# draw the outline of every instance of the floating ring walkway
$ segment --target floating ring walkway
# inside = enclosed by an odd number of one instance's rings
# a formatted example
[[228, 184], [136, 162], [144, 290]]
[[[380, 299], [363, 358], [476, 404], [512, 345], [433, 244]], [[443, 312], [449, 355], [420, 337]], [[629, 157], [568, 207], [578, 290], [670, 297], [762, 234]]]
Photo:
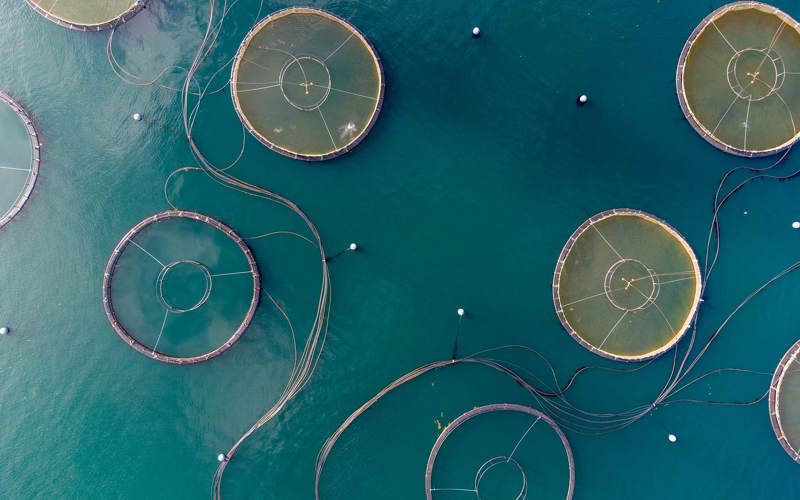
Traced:
[[8, 209], [0, 215], [0, 229], [4, 226], [21, 211], [23, 205], [27, 202], [30, 197], [38, 177], [41, 160], [41, 146], [40, 135], [37, 131], [36, 126], [25, 108], [5, 93], [0, 90], [0, 102], [8, 106], [20, 119], [30, 141], [31, 149], [30, 161], [27, 169], [17, 165], [0, 165], [0, 171], [28, 172], [25, 182], [22, 186], [21, 190]]
[[[570, 445], [566, 436], [556, 422], [543, 413], [530, 407], [516, 404], [492, 404], [475, 408], [461, 415], [445, 427], [444, 431], [439, 435], [432, 448], [426, 465], [425, 482], [425, 492], [427, 500], [433, 500], [433, 491], [443, 490], [432, 487], [432, 476], [437, 457], [445, 441], [461, 426], [468, 421], [485, 414], [496, 412], [516, 412], [526, 414], [537, 418], [517, 443], [518, 447], [535, 424], [541, 421], [547, 424], [558, 436], [564, 448], [569, 468], [569, 481], [565, 500], [569, 500], [573, 497], [575, 484], [575, 472], [574, 459]], [[474, 490], [458, 489], [458, 491], [473, 491], [476, 497], [480, 500], [480, 483], [485, 474], [492, 468], [501, 463], [512, 463], [520, 473], [522, 478], [520, 493], [516, 498], [522, 500], [526, 498], [528, 490], [528, 482], [524, 469], [513, 457], [516, 446], [510, 455], [491, 458], [482, 464], [476, 473], [474, 484]]]
[[234, 59], [231, 75], [231, 91], [235, 110], [246, 129], [265, 146], [290, 158], [312, 161], [328, 160], [349, 152], [365, 138], [374, 125], [382, 107], [385, 85], [383, 69], [377, 51], [360, 31], [339, 17], [318, 9], [302, 7], [280, 10], [263, 19], [246, 35]]
[[[769, 413], [773, 429], [780, 444], [793, 460], [800, 463], [800, 400], [798, 396], [800, 392], [800, 339], [787, 351], [780, 361], [772, 379], [769, 392]], [[783, 394], [790, 391], [790, 395]], [[790, 424], [794, 429], [789, 429]]]
[[578, 227], [568, 240], [560, 254], [554, 274], [552, 290], [554, 304], [559, 320], [570, 335], [583, 346], [595, 354], [618, 361], [641, 361], [656, 357], [674, 346], [690, 326], [700, 302], [701, 276], [696, 256], [686, 240], [671, 226], [657, 217], [639, 210], [613, 209], [593, 216]]
[[[261, 288], [261, 283], [256, 261], [251, 251], [242, 238], [232, 229], [216, 219], [192, 211], [169, 210], [154, 215], [143, 220], [128, 231], [114, 249], [105, 270], [102, 288], [103, 303], [106, 315], [114, 330], [125, 343], [138, 352], [152, 359], [173, 364], [191, 364], [209, 360], [222, 354], [236, 343], [252, 321], [259, 303]], [[118, 270], [120, 258], [131, 244], [136, 247], [154, 261], [161, 265], [155, 284], [158, 301], [165, 312], [160, 339], [169, 314], [180, 315], [193, 312], [205, 305], [211, 295], [213, 276], [253, 275], [252, 297], [243, 320], [230, 337], [222, 344], [210, 351], [199, 355], [185, 356], [168, 355], [157, 350], [158, 342], [152, 347], [145, 345], [129, 332], [119, 319], [114, 303], [112, 289], [115, 274]], [[249, 267], [247, 271], [212, 274], [204, 264], [192, 259], [179, 259], [169, 264], [165, 264], [144, 247], [134, 241], [135, 237], [152, 225], [174, 219], [181, 219], [200, 222], [222, 232], [243, 254]], [[175, 305], [165, 298], [164, 289], [164, 281], [169, 273], [181, 266], [191, 270], [199, 270], [197, 275], [203, 277], [204, 289], [200, 298], [185, 306]]]
[[147, 6], [148, 0], [114, 0], [106, 3], [105, 7], [93, 5], [91, 0], [25, 0], [28, 4], [42, 16], [60, 26], [77, 31], [100, 31], [110, 29], [126, 22]]
[[723, 151], [745, 157], [760, 157], [774, 154], [786, 149], [800, 139], [800, 57], [800, 24], [781, 10], [761, 2], [741, 1], [722, 6], [711, 13], [694, 29], [681, 51], [676, 73], [676, 86], [679, 103], [689, 123], [708, 142]]

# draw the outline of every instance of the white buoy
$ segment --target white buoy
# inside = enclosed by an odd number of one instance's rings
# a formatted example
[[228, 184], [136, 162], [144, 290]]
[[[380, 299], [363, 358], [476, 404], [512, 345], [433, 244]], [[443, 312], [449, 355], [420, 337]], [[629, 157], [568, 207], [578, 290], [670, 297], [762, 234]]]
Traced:
[[463, 308], [459, 308], [457, 311], [457, 314], [462, 317], [465, 315], [465, 310]]
[[222, 453], [220, 453], [217, 458], [219, 462], [222, 462], [226, 460], [226, 455]]
[[480, 27], [476, 26], [472, 28], [472, 35], [475, 39], [476, 38], [480, 37], [481, 33]]
[[7, 335], [9, 332], [9, 328], [7, 327], [1, 327], [0, 330], [0, 335]]
[[349, 248], [350, 251], [357, 251], [358, 247], [357, 243], [350, 243]]
[[792, 223], [792, 228], [796, 229], [800, 229], [800, 221], [796, 221]]
[[748, 211], [744, 211], [743, 213], [744, 215], [748, 215]]
[[677, 439], [676, 435], [672, 434], [670, 434], [668, 435], [668, 439], [671, 443], [675, 443], [677, 440]]
[[142, 120], [142, 116], [141, 114], [137, 112], [138, 113], [134, 113], [133, 116], [134, 121], [140, 121]]
[[578, 105], [582, 106], [586, 104], [588, 101], [588, 96], [585, 94], [583, 94], [579, 96], [577, 100]]

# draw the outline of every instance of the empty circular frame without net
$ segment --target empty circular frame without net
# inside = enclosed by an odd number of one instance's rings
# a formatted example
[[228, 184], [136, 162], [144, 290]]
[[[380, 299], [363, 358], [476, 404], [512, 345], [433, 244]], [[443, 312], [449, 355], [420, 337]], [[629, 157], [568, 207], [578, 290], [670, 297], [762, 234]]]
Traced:
[[8, 95], [0, 91], [0, 229], [16, 216], [30, 197], [37, 179], [41, 160], [40, 154], [41, 146], [39, 135], [33, 122], [26, 110]]
[[26, 0], [30, 6], [47, 19], [63, 27], [80, 31], [99, 31], [113, 28], [127, 21], [145, 7], [149, 0]]
[[[542, 412], [527, 406], [506, 403], [488, 405], [475, 408], [461, 415], [451, 422], [438, 437], [432, 448], [426, 465], [425, 484], [425, 492], [427, 500], [432, 500], [437, 497], [436, 493], [472, 493], [479, 499], [484, 497], [481, 493], [481, 483], [489, 471], [498, 466], [511, 466], [519, 476], [519, 489], [516, 498], [523, 499], [527, 497], [529, 492], [529, 479], [526, 472], [526, 467], [514, 458], [514, 454], [540, 422], [554, 432], [563, 447], [566, 458], [568, 473], [568, 480], [565, 499], [569, 500], [573, 497], [575, 485], [575, 466], [571, 447], [565, 435], [556, 422]], [[466, 423], [491, 413], [509, 413], [518, 413], [529, 416], [532, 420], [530, 426], [524, 429], [516, 443], [509, 442], [509, 455], [502, 454], [488, 459], [478, 467], [471, 485], [456, 485], [462, 487], [433, 487], [433, 473], [436, 462], [442, 448], [451, 435]]]
[[769, 411], [773, 429], [780, 444], [793, 460], [800, 463], [800, 341], [797, 341], [785, 354], [780, 361], [772, 379], [769, 394]]
[[737, 2], [720, 7], [705, 18], [689, 37], [681, 53], [676, 76], [677, 93], [681, 107], [687, 119], [701, 136], [721, 150], [745, 157], [767, 156], [782, 151], [794, 144], [800, 136], [800, 27], [796, 21], [777, 8], [758, 2]]
[[103, 304], [107, 318], [120, 338], [134, 350], [155, 360], [176, 364], [190, 364], [206, 361], [220, 355], [234, 345], [251, 323], [259, 303], [261, 282], [254, 256], [242, 238], [226, 225], [210, 217], [194, 212], [170, 210], [148, 217], [129, 230], [114, 249], [105, 270], [103, 282]]
[[310, 161], [330, 159], [349, 152], [369, 133], [380, 111], [384, 93], [384, 76], [380, 60], [374, 48], [358, 30], [345, 21], [327, 12], [310, 8], [289, 8], [275, 13], [260, 21], [247, 35], [239, 48], [232, 67], [231, 90], [235, 109], [247, 130], [267, 147], [288, 157]]
[[553, 279], [553, 298], [557, 314], [563, 326], [573, 338], [590, 351], [607, 358], [622, 361], [641, 361], [656, 357], [677, 344], [692, 322], [699, 304], [701, 291], [701, 274], [695, 254], [683, 237], [673, 228], [659, 218], [641, 211], [628, 209], [615, 209], [598, 214], [584, 222], [569, 238], [559, 257]]

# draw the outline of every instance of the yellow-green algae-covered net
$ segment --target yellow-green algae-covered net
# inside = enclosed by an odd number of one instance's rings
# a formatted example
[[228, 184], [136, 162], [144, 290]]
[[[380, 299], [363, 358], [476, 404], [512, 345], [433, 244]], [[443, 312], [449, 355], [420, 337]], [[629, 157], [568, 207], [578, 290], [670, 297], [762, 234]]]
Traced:
[[559, 256], [553, 283], [553, 298], [559, 319], [570, 335], [586, 348], [601, 356], [616, 360], [635, 361], [653, 358], [668, 350], [680, 340], [693, 319], [700, 299], [701, 281], [699, 266], [693, 250], [678, 232], [659, 218], [641, 211], [628, 209], [616, 209], [600, 213], [584, 222], [572, 235]]
[[797, 341], [786, 353], [781, 360], [776, 370], [770, 387], [769, 398], [769, 408], [772, 425], [779, 442], [787, 453], [800, 464], [800, 341]]
[[370, 130], [379, 113], [383, 98], [384, 80], [380, 61], [374, 48], [358, 30], [343, 20], [326, 12], [309, 8], [290, 8], [275, 13], [260, 21], [244, 39], [236, 56], [232, 70], [231, 88], [236, 111], [249, 132], [270, 148], [289, 157], [306, 160], [324, 160], [346, 153], [361, 141]]
[[37, 178], [40, 162], [40, 145], [39, 136], [31, 119], [24, 108], [5, 93], [0, 92], [0, 229], [9, 222], [21, 209], [30, 196]]
[[717, 9], [704, 19], [691, 35], [683, 48], [677, 71], [677, 91], [681, 106], [689, 122], [707, 141], [726, 152], [750, 157], [774, 154], [792, 145], [800, 135], [800, 25], [788, 15], [776, 8], [757, 2], [736, 2]]
[[127, 20], [145, 7], [149, 0], [26, 0], [31, 6], [46, 18], [64, 27], [84, 31], [110, 29]]

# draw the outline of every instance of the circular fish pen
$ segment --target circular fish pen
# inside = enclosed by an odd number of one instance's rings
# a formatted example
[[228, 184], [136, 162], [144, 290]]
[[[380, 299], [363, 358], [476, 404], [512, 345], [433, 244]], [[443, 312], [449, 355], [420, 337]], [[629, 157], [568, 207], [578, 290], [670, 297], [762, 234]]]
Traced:
[[99, 31], [113, 28], [127, 21], [144, 8], [149, 0], [26, 0], [29, 5], [45, 18], [63, 27], [80, 31]]
[[29, 198], [37, 180], [41, 158], [41, 143], [35, 125], [26, 110], [8, 95], [0, 91], [0, 228], [10, 222], [20, 211]]
[[177, 364], [190, 364], [209, 360], [228, 350], [242, 335], [253, 319], [259, 302], [261, 288], [260, 277], [254, 256], [242, 238], [226, 225], [210, 217], [194, 212], [170, 210], [148, 217], [132, 228], [115, 247], [105, 270], [103, 282], [103, 302], [106, 315], [113, 328], [123, 341], [139, 353], [162, 362]]
[[[553, 433], [545, 438], [550, 440], [550, 446], [563, 447], [568, 471], [568, 482], [565, 496], [567, 500], [573, 498], [575, 482], [575, 471], [573, 455], [569, 442], [561, 429], [550, 417], [539, 411], [530, 407], [513, 404], [494, 404], [475, 408], [459, 416], [446, 427], [434, 443], [427, 462], [425, 477], [425, 492], [427, 500], [433, 500], [437, 492], [447, 493], [451, 492], [472, 493], [477, 499], [488, 498], [484, 492], [491, 486], [506, 489], [505, 496], [524, 500], [531, 492], [532, 478], [535, 482], [538, 477], [549, 476], [553, 471], [541, 471], [535, 476], [529, 476], [529, 469], [534, 465], [515, 457], [536, 433], [537, 424], [545, 424]], [[511, 422], [504, 422], [506, 428], [513, 428], [514, 424], [524, 423], [519, 429], [519, 439], [504, 444], [504, 451], [490, 452], [491, 458], [476, 464], [475, 473], [469, 484], [456, 483], [449, 487], [433, 487], [433, 472], [438, 458], [446, 441], [462, 426], [473, 425], [487, 415], [500, 413], [517, 414], [527, 418], [523, 421]], [[555, 465], [552, 460], [536, 462], [536, 466]], [[453, 455], [463, 456], [465, 450], [462, 445]], [[532, 496], [551, 498], [551, 494], [544, 495], [538, 492]], [[457, 478], [438, 479], [437, 483], [442, 480], [457, 481]], [[480, 432], [484, 429], [478, 427], [471, 430]]]
[[257, 139], [271, 149], [288, 157], [310, 161], [330, 159], [349, 152], [369, 133], [381, 109], [385, 86], [382, 66], [376, 51], [367, 39], [352, 25], [332, 14], [314, 8], [289, 8], [277, 12], [263, 19], [247, 34], [235, 57], [232, 69], [231, 90], [235, 109], [246, 129]]
[[780, 444], [793, 460], [800, 463], [800, 340], [787, 351], [778, 364], [771, 383], [769, 393], [769, 412], [773, 429]]
[[767, 156], [781, 151], [793, 145], [800, 136], [800, 61], [800, 25], [787, 14], [776, 8], [762, 3], [745, 1], [732, 3], [719, 8], [706, 17], [692, 33], [683, 48], [677, 68], [676, 83], [679, 102], [687, 119], [702, 137], [721, 150], [745, 157]]
[[584, 222], [571, 236], [560, 254], [554, 275], [553, 298], [559, 320], [572, 337], [591, 352], [610, 359], [625, 361], [639, 361], [653, 358], [667, 351], [680, 340], [694, 318], [700, 299], [702, 279], [696, 256], [684, 238], [663, 220], [641, 211], [628, 209], [615, 209], [598, 214]]

